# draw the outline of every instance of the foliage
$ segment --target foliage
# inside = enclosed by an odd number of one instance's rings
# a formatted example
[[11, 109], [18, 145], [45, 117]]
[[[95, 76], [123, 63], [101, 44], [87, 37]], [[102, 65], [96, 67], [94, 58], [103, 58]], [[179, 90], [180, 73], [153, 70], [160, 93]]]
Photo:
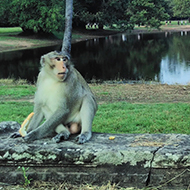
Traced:
[[129, 6], [130, 6], [129, 1], [130, 0], [113, 0], [111, 1], [107, 1], [107, 5], [106, 3], [103, 7], [103, 9], [104, 17], [103, 15], [104, 24], [107, 25], [117, 24], [120, 27], [118, 28], [128, 29], [132, 29], [133, 27], [129, 21], [130, 20], [130, 16], [126, 14], [126, 12]]
[[[95, 1], [91, 0], [74, 0], [74, 8], [73, 23], [73, 27], [81, 27], [85, 28], [86, 23], [97, 23], [99, 26], [99, 28], [103, 28], [104, 25], [113, 27], [111, 25], [116, 24], [120, 28], [129, 29], [133, 28], [135, 24], [143, 24], [147, 26], [154, 27], [158, 28], [160, 25], [160, 21], [166, 20], [168, 17], [167, 10], [168, 14], [172, 7], [167, 6], [171, 3], [167, 0], [161, 0], [159, 1], [151, 0], [99, 0]], [[0, 25], [9, 25], [20, 26], [24, 31], [28, 30], [36, 32], [46, 32], [59, 31], [63, 30], [64, 24], [64, 15], [65, 1], [51, 0], [43, 0], [39, 1], [35, 0], [11, 0], [13, 1], [4, 0], [0, 8], [0, 15], [3, 21], [0, 21]]]
[[91, 0], [74, 0], [73, 4], [74, 6], [74, 13], [73, 18], [74, 16], [73, 22], [73, 26], [76, 27], [83, 27], [83, 29], [85, 25], [90, 22], [95, 22], [95, 14], [97, 13], [98, 16], [101, 6], [102, 2], [102, 0], [93, 1]]
[[170, 17], [169, 16], [166, 12], [165, 7], [166, 7], [166, 3], [165, 0], [156, 1], [152, 0], [132, 0], [129, 7], [128, 8], [126, 13], [129, 17], [130, 15], [130, 23], [135, 24], [142, 25], [146, 25], [144, 26], [153, 28], [151, 27], [159, 28], [161, 25], [161, 21], [166, 20]]
[[[81, 0], [79, 1], [75, 1], [74, 4], [75, 9], [74, 14], [74, 22], [83, 25], [87, 23], [98, 23], [100, 27], [104, 25], [111, 26], [116, 23], [119, 28], [129, 29], [133, 28], [135, 24], [143, 24], [147, 26], [159, 28], [161, 21], [165, 20], [170, 16], [166, 13], [166, 9], [168, 9], [168, 2], [165, 0], [158, 1], [150, 0], [106, 0], [102, 1], [100, 0], [95, 2], [90, 0]], [[78, 10], [78, 12], [75, 11]]]
[[28, 179], [28, 177], [26, 173], [29, 169], [29, 168], [24, 169], [26, 168], [24, 167], [20, 167], [19, 165], [18, 169], [21, 169], [23, 173], [23, 176], [25, 180], [23, 184], [24, 187], [26, 187], [30, 185], [32, 179]]
[[10, 26], [9, 19], [10, 15], [10, 11], [11, 5], [9, 0], [3, 0], [2, 2], [1, 0], [0, 13], [0, 27], [2, 26], [6, 27], [4, 26]]
[[189, 10], [190, 4], [190, 0], [172, 0], [172, 4], [173, 8], [174, 16], [182, 18], [185, 18], [190, 16], [190, 8]]
[[99, 28], [103, 29], [103, 25], [109, 25], [116, 24], [119, 26], [123, 26], [124, 24], [128, 25], [128, 21], [129, 19], [125, 14], [126, 9], [128, 5], [129, 0], [103, 0], [105, 1], [100, 0], [96, 1], [86, 0], [74, 1], [74, 2], [74, 25], [84, 27], [85, 24], [90, 23], [98, 23], [99, 27]]
[[46, 32], [59, 31], [63, 29], [64, 21], [64, 9], [63, 1], [53, 0], [45, 0], [41, 1], [35, 0], [12, 0], [11, 7], [12, 7], [9, 19], [10, 23], [14, 25], [19, 26], [25, 31], [44, 32]]

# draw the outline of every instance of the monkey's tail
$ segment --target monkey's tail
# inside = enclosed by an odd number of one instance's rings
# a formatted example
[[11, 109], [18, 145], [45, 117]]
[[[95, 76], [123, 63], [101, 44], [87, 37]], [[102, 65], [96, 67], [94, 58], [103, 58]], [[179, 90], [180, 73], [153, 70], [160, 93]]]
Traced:
[[21, 128], [19, 130], [20, 135], [23, 137], [27, 135], [27, 132], [26, 131], [29, 124], [34, 114], [34, 112], [33, 112], [31, 113], [30, 113], [21, 125]]

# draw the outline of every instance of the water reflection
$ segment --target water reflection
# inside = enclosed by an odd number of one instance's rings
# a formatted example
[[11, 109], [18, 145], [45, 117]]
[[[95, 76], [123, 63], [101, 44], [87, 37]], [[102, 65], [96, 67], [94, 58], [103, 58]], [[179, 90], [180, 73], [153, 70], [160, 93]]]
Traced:
[[53, 47], [50, 47], [34, 49], [26, 50], [22, 50], [14, 51], [10, 52], [0, 53], [0, 78], [7, 78], [22, 79], [26, 79], [31, 82], [35, 82], [38, 74], [40, 65], [39, 62], [41, 55], [42, 55], [57, 48], [57, 46]]
[[190, 82], [190, 77], [189, 73], [190, 67], [189, 63], [190, 57], [189, 51], [190, 45], [190, 36], [188, 32], [184, 32], [182, 37], [180, 32], [175, 33], [167, 32], [166, 33], [150, 34], [145, 34], [129, 35], [125, 34], [106, 37], [105, 39], [93, 40], [88, 41], [85, 43], [76, 44], [73, 48], [73, 52], [72, 54], [75, 59], [75, 64], [82, 72], [88, 80], [94, 78], [104, 80], [115, 80], [119, 79], [130, 80], [146, 80], [157, 81], [163, 83], [174, 84], [178, 83], [182, 84], [186, 84]]
[[141, 34], [139, 38], [138, 35], [127, 35], [123, 34], [123, 35], [110, 36], [105, 38], [106, 39], [102, 38], [95, 42], [92, 40], [82, 43], [75, 44], [72, 48], [72, 54], [76, 67], [85, 74], [85, 78], [90, 79], [94, 78], [104, 80], [115, 80], [119, 79], [130, 80], [154, 80], [156, 74], [158, 77], [160, 70], [160, 64], [162, 56], [168, 48], [167, 44], [163, 38], [163, 34], [155, 34], [143, 35]]
[[161, 63], [160, 76], [159, 74], [160, 82], [163, 83], [172, 84], [176, 83], [181, 84], [188, 84], [190, 81], [190, 68], [186, 63], [185, 61], [179, 62], [176, 61], [176, 64], [175, 61], [171, 63], [170, 61], [171, 61], [167, 55], [166, 57], [162, 59]]
[[[88, 81], [95, 79], [100, 81], [109, 80], [116, 80], [121, 79], [126, 81], [131, 80], [146, 80], [157, 81], [163, 83], [174, 84], [178, 83], [182, 84], [186, 84], [190, 82], [190, 55], [188, 50], [190, 49], [190, 33], [185, 31], [176, 33], [166, 32], [154, 34], [141, 34], [131, 35], [123, 34], [90, 40], [84, 42], [80, 42], [72, 45], [72, 60], [77, 68]], [[15, 78], [23, 78], [32, 81], [36, 80], [36, 77], [39, 71], [39, 64], [40, 56], [52, 50], [60, 50], [59, 46], [54, 47], [50, 47], [10, 52], [4, 53], [0, 53], [0, 78], [14, 77]]]

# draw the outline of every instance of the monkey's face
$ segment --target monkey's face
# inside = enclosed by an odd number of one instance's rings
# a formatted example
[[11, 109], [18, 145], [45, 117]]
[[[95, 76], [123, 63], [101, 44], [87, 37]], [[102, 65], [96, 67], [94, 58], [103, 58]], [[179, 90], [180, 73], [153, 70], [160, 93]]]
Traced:
[[68, 72], [68, 59], [65, 57], [61, 56], [57, 56], [54, 58], [49, 59], [51, 60], [50, 63], [50, 69], [52, 69], [52, 71], [59, 81], [64, 81], [66, 79]]
[[44, 55], [44, 56], [41, 57], [41, 61], [40, 62], [42, 67], [42, 71], [46, 72], [48, 75], [59, 81], [64, 81], [67, 77], [69, 72], [70, 64], [70, 63], [67, 57], [55, 51]]

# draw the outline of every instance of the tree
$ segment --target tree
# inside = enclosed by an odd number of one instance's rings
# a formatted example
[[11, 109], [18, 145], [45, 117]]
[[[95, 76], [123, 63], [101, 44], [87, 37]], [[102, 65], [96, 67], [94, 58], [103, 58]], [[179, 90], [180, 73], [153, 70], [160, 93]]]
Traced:
[[25, 31], [43, 32], [47, 32], [48, 33], [56, 30], [58, 31], [63, 29], [64, 17], [64, 6], [63, 1], [53, 0], [39, 0], [41, 1], [35, 0], [12, 0], [11, 6], [11, 10], [10, 8], [11, 14], [9, 18], [10, 23], [19, 26]]
[[107, 0], [107, 1], [103, 3], [102, 8], [102, 16], [101, 21], [106, 25], [111, 25], [116, 24], [118, 28], [123, 28], [127, 29], [132, 27], [131, 26], [129, 20], [130, 19], [129, 15], [126, 14], [126, 10], [128, 9], [129, 3], [131, 1], [127, 0]]
[[74, 6], [73, 23], [73, 27], [80, 28], [85, 28], [85, 25], [88, 23], [92, 23], [96, 22], [96, 24], [98, 20], [96, 19], [97, 15], [101, 12], [101, 7], [103, 0], [95, 0], [97, 1], [91, 0], [74, 0]]
[[9, 18], [10, 14], [10, 10], [9, 12], [11, 6], [10, 5], [9, 0], [4, 0], [1, 2], [0, 11], [0, 26], [10, 26]]
[[165, 0], [166, 4], [165, 8], [167, 13], [169, 14], [170, 18], [170, 20], [173, 16], [173, 0]]
[[65, 30], [63, 42], [62, 46], [62, 50], [61, 51], [70, 58], [71, 47], [72, 31], [72, 25], [73, 9], [73, 0], [66, 0], [65, 18]]
[[126, 13], [129, 17], [130, 15], [130, 21], [128, 21], [132, 24], [144, 25], [147, 27], [152, 27], [159, 28], [161, 25], [161, 21], [166, 20], [170, 17], [169, 16], [166, 12], [165, 8], [166, 4], [165, 0], [161, 0], [157, 1], [153, 0], [133, 0], [131, 1]]
[[153, 0], [100, 0], [96, 1], [90, 0], [75, 0], [74, 5], [74, 23], [81, 23], [81, 27], [88, 23], [93, 23], [95, 22], [102, 26], [105, 25], [111, 25], [115, 24], [119, 27], [124, 29], [133, 28], [135, 24], [143, 24], [149, 27], [154, 27], [159, 28], [161, 21], [168, 19], [169, 15], [166, 13], [166, 8], [168, 12], [168, 5], [167, 0], [161, 0], [157, 1]]
[[[122, 0], [74, 0], [73, 23], [73, 27], [77, 28], [80, 27], [85, 28], [86, 23], [95, 23], [99, 24], [99, 28], [103, 28], [104, 25], [112, 26], [114, 23], [118, 27], [126, 29], [133, 28], [135, 24], [143, 24], [150, 27], [154, 27], [158, 28], [161, 24], [160, 21], [168, 19], [168, 14], [166, 13], [167, 5], [169, 0]], [[0, 8], [0, 15], [6, 23], [22, 27], [24, 31], [44, 32], [49, 33], [53, 31], [64, 31], [64, 12], [65, 8], [64, 1], [54, 0], [10, 0], [4, 0]], [[171, 0], [174, 1], [181, 1], [179, 0]]]
[[119, 26], [126, 26], [128, 23], [129, 18], [125, 14], [126, 9], [128, 5], [129, 0], [95, 0], [97, 1], [91, 0], [75, 0], [74, 3], [74, 18], [73, 23], [74, 21], [74, 26], [81, 27], [85, 28], [83, 27], [88, 23], [97, 23], [99, 26], [99, 28], [103, 28], [103, 25], [109, 25], [116, 24]]
[[190, 8], [189, 10], [190, 4], [190, 0], [174, 0], [172, 1], [173, 7], [174, 16], [182, 18], [186, 18], [190, 16]]

